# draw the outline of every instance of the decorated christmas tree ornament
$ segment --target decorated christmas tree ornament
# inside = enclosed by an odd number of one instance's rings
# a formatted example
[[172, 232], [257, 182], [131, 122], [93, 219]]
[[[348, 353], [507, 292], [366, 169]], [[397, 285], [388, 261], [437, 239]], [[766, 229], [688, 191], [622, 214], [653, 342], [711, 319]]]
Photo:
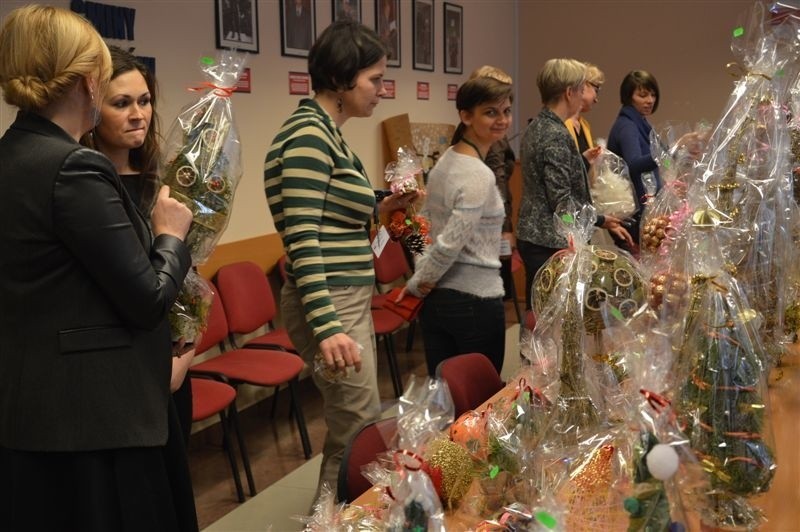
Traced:
[[442, 492], [440, 496], [444, 504], [451, 508], [458, 503], [467, 492], [473, 480], [472, 465], [472, 459], [466, 449], [451, 440], [442, 439], [432, 441], [428, 448], [428, 457], [426, 461], [431, 469], [437, 469], [441, 471], [442, 485]]
[[621, 530], [625, 528], [627, 517], [622, 499], [616, 490], [612, 489], [614, 478], [613, 461], [617, 450], [613, 445], [607, 444], [594, 449], [570, 475], [569, 481], [562, 489], [559, 497], [566, 506], [566, 515], [565, 530], [576, 531], [595, 532], [601, 530]]

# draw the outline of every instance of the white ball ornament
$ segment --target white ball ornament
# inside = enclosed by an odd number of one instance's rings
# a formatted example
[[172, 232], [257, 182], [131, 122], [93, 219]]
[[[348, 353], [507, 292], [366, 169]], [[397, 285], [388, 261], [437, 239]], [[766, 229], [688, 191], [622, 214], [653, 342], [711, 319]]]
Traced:
[[645, 457], [646, 464], [648, 469], [654, 478], [664, 481], [668, 479], [674, 475], [678, 468], [679, 462], [679, 458], [672, 446], [664, 444], [656, 444]]

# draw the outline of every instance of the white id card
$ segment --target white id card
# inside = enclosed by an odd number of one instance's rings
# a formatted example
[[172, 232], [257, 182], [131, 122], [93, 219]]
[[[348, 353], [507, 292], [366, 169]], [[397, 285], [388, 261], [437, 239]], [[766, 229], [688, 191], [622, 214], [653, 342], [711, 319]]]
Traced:
[[371, 244], [374, 253], [376, 257], [380, 257], [383, 250], [388, 242], [390, 238], [385, 226], [381, 225], [374, 238]]

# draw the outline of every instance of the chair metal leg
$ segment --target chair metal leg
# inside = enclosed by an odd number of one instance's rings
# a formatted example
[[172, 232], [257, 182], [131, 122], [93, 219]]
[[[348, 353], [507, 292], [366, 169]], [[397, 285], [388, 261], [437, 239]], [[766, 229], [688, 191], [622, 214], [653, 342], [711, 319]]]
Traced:
[[402, 394], [403, 386], [398, 366], [392, 334], [384, 334], [383, 337], [389, 362], [391, 376], [396, 397], [399, 398]]
[[280, 387], [280, 385], [276, 385], [278, 386], [275, 386], [274, 391], [271, 410], [270, 417], [274, 419], [277, 407], [278, 399], [278, 394]]
[[[242, 485], [237, 462], [235, 456], [230, 440], [228, 424], [229, 422], [228, 416], [226, 416], [224, 410], [219, 413], [223, 435], [223, 445], [229, 460], [235, 484], [238, 500], [241, 503], [245, 501], [245, 497]], [[237, 433], [237, 437], [241, 437]]]
[[248, 454], [244, 440], [242, 436], [238, 420], [238, 414], [235, 402], [229, 407], [229, 412], [228, 416], [232, 427], [236, 435], [239, 444], [239, 448], [251, 496], [255, 496], [257, 494]]
[[417, 318], [416, 318], [410, 322], [407, 329], [406, 344], [406, 353], [410, 353], [413, 347], [414, 336], [417, 322]]
[[300, 435], [305, 457], [307, 460], [312, 456], [312, 451], [309, 437], [301, 406], [298, 400], [295, 385], [298, 380], [297, 378], [288, 381], [288, 386], [292, 402], [294, 405], [294, 415]]

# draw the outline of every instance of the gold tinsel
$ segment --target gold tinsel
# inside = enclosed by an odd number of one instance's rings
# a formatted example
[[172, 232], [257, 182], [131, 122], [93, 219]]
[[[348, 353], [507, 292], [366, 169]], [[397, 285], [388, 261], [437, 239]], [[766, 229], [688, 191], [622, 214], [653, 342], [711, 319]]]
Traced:
[[472, 460], [467, 450], [453, 441], [445, 439], [438, 439], [429, 444], [427, 462], [431, 467], [440, 469], [442, 473], [442, 495], [445, 500], [441, 501], [451, 507], [458, 503], [467, 492], [473, 480], [472, 467]]

